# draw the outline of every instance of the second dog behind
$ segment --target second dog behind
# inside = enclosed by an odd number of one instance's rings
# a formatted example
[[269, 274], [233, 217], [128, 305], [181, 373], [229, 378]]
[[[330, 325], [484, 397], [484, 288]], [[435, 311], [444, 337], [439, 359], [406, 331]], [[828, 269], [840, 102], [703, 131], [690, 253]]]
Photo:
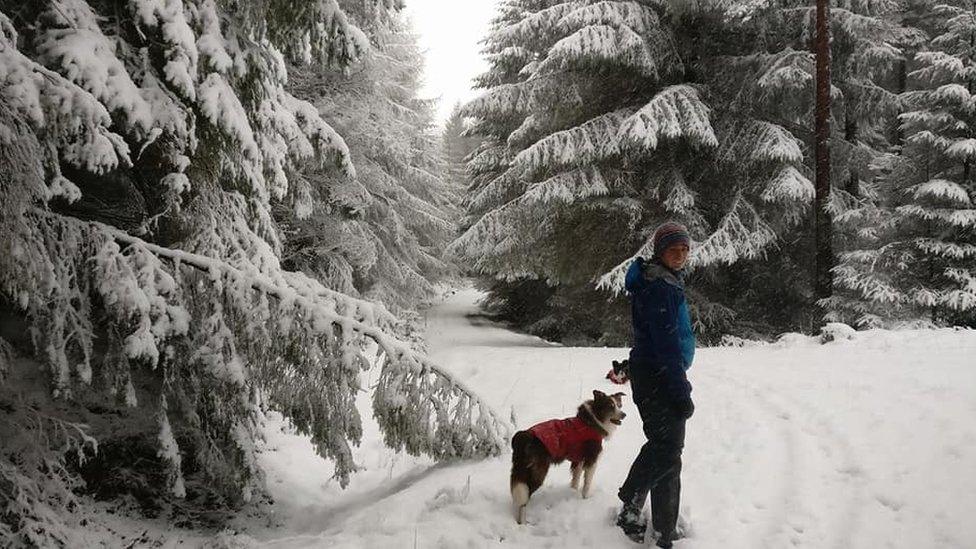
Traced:
[[587, 498], [590, 493], [596, 464], [602, 450], [602, 442], [610, 436], [626, 415], [621, 409], [623, 392], [609, 395], [594, 389], [592, 399], [580, 404], [576, 417], [546, 421], [516, 433], [512, 440], [511, 492], [518, 524], [524, 523], [526, 505], [530, 497], [543, 483], [550, 466], [568, 459], [571, 464], [571, 487], [579, 489], [579, 477], [583, 476], [582, 497]]

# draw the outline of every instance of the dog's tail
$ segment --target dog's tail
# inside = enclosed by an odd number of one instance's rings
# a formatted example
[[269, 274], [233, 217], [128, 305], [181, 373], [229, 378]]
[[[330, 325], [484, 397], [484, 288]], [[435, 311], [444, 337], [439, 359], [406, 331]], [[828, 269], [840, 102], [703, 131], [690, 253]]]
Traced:
[[527, 448], [535, 437], [528, 431], [517, 431], [513, 437], [511, 443], [513, 451], [513, 464], [523, 468], [527, 468], [533, 465], [535, 460], [532, 454], [526, 451]]
[[523, 524], [525, 517], [525, 509], [531, 494], [528, 481], [531, 477], [531, 469], [535, 460], [531, 452], [526, 451], [534, 436], [527, 431], [518, 431], [512, 439], [513, 457], [510, 485], [513, 504], [515, 512], [515, 517], [518, 524]]

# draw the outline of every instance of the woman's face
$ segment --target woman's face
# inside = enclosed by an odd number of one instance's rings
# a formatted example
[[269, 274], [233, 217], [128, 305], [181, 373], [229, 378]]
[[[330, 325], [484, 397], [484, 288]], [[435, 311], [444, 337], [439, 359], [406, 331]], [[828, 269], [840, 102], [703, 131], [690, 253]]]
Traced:
[[684, 244], [676, 244], [665, 249], [661, 256], [661, 260], [665, 266], [672, 270], [676, 271], [682, 269], [687, 262], [690, 249], [688, 245]]

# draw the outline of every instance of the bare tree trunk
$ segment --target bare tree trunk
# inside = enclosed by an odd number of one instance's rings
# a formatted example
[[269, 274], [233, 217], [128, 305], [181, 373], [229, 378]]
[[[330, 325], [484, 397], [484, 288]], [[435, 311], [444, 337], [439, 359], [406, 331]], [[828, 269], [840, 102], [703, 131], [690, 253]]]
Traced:
[[818, 300], [832, 295], [832, 270], [833, 265], [832, 238], [832, 220], [827, 208], [830, 191], [830, 152], [829, 148], [830, 130], [829, 122], [830, 114], [830, 83], [829, 0], [817, 0], [815, 49], [816, 69], [815, 145], [815, 245], [816, 251], [815, 274], [815, 295]]

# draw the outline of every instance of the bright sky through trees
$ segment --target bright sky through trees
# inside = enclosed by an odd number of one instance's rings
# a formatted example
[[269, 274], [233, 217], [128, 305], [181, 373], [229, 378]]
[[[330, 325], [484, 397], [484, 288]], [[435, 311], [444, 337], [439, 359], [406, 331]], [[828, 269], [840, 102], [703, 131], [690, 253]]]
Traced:
[[421, 91], [422, 96], [440, 99], [437, 118], [440, 123], [446, 119], [455, 103], [467, 101], [476, 94], [471, 88], [471, 79], [488, 68], [479, 52], [481, 47], [478, 41], [487, 34], [488, 26], [499, 0], [407, 0], [406, 10], [419, 37], [420, 48], [425, 51], [425, 84]]

